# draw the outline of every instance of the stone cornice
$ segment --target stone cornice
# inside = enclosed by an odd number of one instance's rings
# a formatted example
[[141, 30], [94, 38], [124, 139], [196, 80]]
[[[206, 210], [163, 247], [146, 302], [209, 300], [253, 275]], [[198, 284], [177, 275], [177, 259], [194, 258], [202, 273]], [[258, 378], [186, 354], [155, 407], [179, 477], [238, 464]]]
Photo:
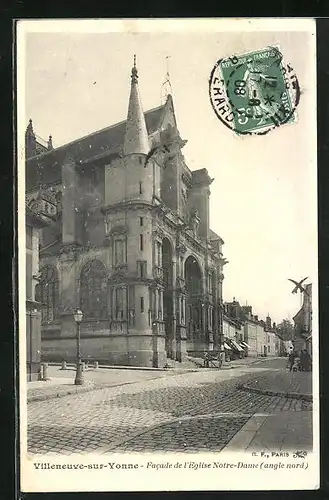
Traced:
[[101, 211], [104, 215], [108, 213], [119, 211], [128, 210], [151, 209], [155, 206], [151, 202], [140, 200], [126, 200], [128, 201], [124, 201], [111, 205], [109, 205], [101, 207]]
[[120, 235], [126, 235], [129, 231], [129, 230], [128, 226], [124, 225], [119, 225], [115, 226], [110, 230], [108, 235], [106, 236], [110, 237]]

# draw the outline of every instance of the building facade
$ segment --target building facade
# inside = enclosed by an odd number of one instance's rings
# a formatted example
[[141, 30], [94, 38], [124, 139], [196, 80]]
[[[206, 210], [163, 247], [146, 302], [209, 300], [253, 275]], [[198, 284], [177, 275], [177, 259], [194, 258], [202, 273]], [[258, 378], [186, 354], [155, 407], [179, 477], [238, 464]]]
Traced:
[[163, 367], [169, 358], [181, 362], [187, 353], [191, 355], [213, 349], [223, 351], [222, 317], [223, 239], [209, 228], [209, 201], [211, 180], [206, 169], [191, 171], [186, 164], [182, 151], [186, 141], [181, 138], [177, 126], [172, 97], [169, 95], [164, 105], [143, 113], [139, 92], [137, 68], [133, 66], [127, 120], [58, 148], [52, 148], [52, 143], [38, 155], [33, 144], [35, 137], [31, 122], [27, 130], [28, 158], [26, 163], [27, 199], [29, 207], [33, 207], [41, 198], [46, 200], [45, 208], [53, 222], [42, 233], [40, 252], [41, 279], [37, 289], [42, 306], [42, 356], [44, 360], [73, 360], [76, 355], [75, 325], [72, 311], [77, 307], [81, 308], [84, 318], [81, 327], [81, 349], [83, 357], [110, 364]]
[[227, 314], [224, 313], [223, 318], [223, 326], [224, 344], [225, 356], [227, 361], [232, 359], [241, 358], [248, 354], [248, 346], [244, 342], [244, 330], [243, 323], [239, 319], [231, 317]]
[[37, 380], [40, 372], [41, 354], [41, 305], [36, 296], [36, 290], [39, 278], [39, 238], [40, 232], [47, 224], [47, 219], [44, 219], [40, 213], [36, 213], [28, 207], [26, 207], [25, 238], [26, 236], [26, 351], [27, 373], [27, 381]]
[[312, 357], [312, 284], [307, 284], [303, 293], [303, 301], [301, 309], [298, 312], [293, 318], [294, 324], [294, 336], [293, 343], [295, 349], [299, 354], [301, 350], [306, 349]]

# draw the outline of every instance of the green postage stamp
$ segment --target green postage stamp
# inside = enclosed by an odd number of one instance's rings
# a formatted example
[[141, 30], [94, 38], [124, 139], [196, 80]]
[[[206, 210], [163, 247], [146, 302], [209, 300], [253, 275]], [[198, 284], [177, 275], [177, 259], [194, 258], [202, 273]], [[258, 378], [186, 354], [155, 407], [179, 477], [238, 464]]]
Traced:
[[300, 97], [299, 83], [294, 70], [290, 64], [285, 64], [280, 50], [276, 47], [269, 47], [261, 50], [219, 60], [212, 70], [209, 82], [209, 92], [211, 104], [218, 118], [227, 126], [239, 134], [255, 134], [262, 135], [279, 126], [296, 121], [296, 110]]

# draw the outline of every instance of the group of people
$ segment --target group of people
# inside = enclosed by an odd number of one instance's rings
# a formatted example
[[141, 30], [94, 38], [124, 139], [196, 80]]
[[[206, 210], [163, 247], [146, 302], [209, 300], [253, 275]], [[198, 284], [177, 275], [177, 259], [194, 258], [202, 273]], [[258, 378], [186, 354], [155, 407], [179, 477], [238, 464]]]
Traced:
[[[310, 371], [311, 369], [312, 362], [311, 357], [309, 353], [306, 349], [303, 349], [298, 356], [298, 353], [292, 349], [288, 356], [289, 360], [289, 369], [291, 372], [294, 368], [294, 365], [298, 370], [303, 371]], [[296, 367], [296, 363], [297, 361], [297, 365]]]

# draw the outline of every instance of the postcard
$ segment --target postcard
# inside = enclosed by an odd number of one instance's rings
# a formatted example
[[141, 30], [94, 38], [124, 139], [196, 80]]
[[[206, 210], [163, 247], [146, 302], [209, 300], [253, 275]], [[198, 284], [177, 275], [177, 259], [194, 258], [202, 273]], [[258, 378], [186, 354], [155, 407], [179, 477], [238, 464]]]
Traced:
[[19, 275], [20, 483], [21, 492], [296, 490], [319, 489], [319, 401], [317, 256], [316, 29], [314, 19], [191, 19], [17, 20], [17, 110]]

